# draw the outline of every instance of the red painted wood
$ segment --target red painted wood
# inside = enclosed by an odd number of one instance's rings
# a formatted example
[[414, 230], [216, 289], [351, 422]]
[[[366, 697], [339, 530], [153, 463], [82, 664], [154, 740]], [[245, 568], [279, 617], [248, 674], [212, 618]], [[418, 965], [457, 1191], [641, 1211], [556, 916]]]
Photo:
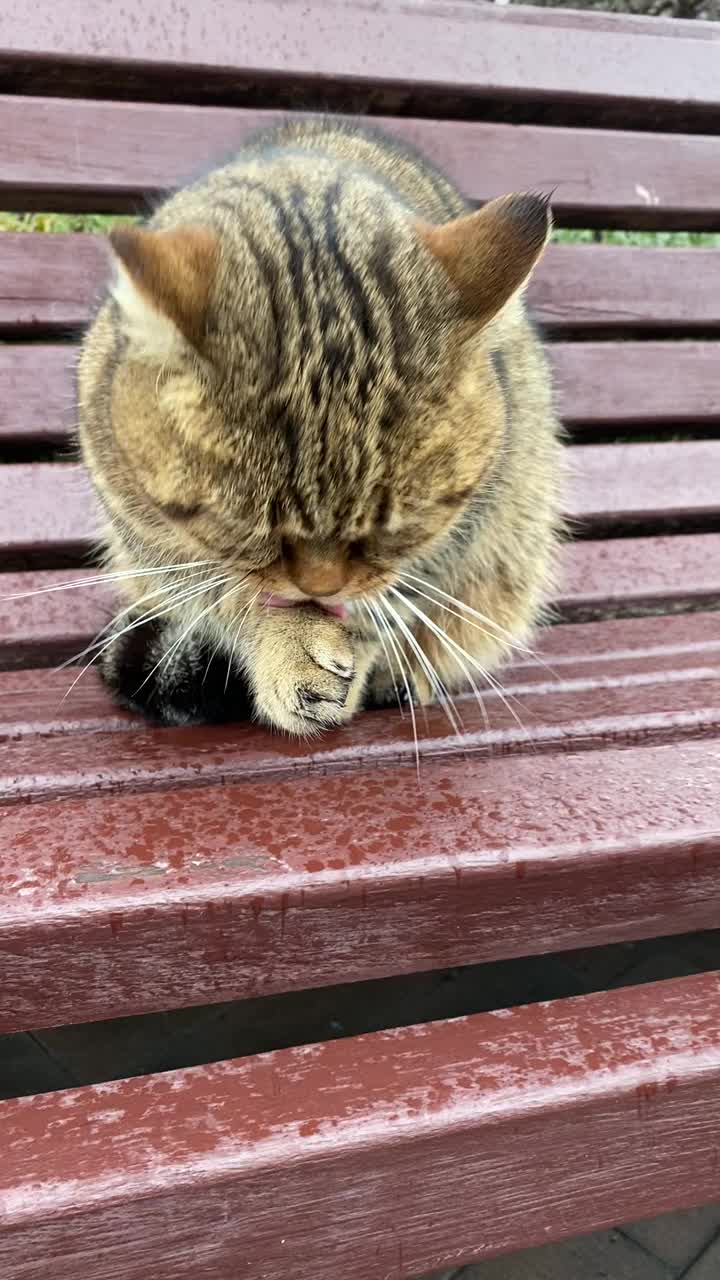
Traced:
[[84, 469], [78, 464], [35, 463], [0, 467], [0, 555], [7, 558], [43, 551], [60, 551], [87, 550], [98, 535], [100, 524], [96, 502]]
[[717, 108], [715, 32], [708, 32], [703, 40], [685, 26], [670, 40], [639, 24], [587, 23], [545, 17], [541, 25], [533, 14], [527, 26], [522, 12], [508, 21], [504, 11], [445, 0], [441, 5], [402, 4], [397, 0], [353, 4], [312, 0], [300, 9], [290, 0], [214, 0], [201, 15], [193, 7], [180, 8], [170, 0], [159, 0], [151, 15], [138, 0], [130, 0], [121, 8], [100, 4], [91, 24], [80, 0], [66, 0], [60, 12], [49, 0], [38, 0], [31, 22], [18, 12], [3, 12], [0, 28], [0, 56], [5, 64], [37, 62], [54, 67], [66, 59], [92, 67], [102, 57], [104, 80], [124, 83], [131, 72], [136, 84], [162, 73], [201, 73], [204, 80], [233, 71], [256, 85], [283, 80], [401, 88], [412, 84], [465, 97], [494, 97], [537, 100], [551, 97], [586, 103], [612, 102], [646, 110], [649, 104], [693, 107], [714, 114]]
[[[713, 342], [556, 342], [548, 348], [556, 379], [560, 414], [568, 425], [592, 431], [596, 426], [654, 425], [667, 427], [682, 423], [713, 423], [720, 420], [720, 345]], [[0, 439], [29, 441], [66, 438], [74, 426], [74, 385], [77, 347], [66, 344], [0, 344]]]
[[[577, 447], [569, 449], [572, 476], [568, 499], [567, 513], [587, 523], [626, 522], [643, 518], [659, 520], [706, 516], [720, 509], [720, 443], [716, 441], [685, 441], [668, 443]], [[7, 556], [59, 552], [70, 553], [94, 543], [100, 526], [97, 505], [85, 472], [79, 464], [29, 464], [0, 467], [0, 550]]]
[[627, 538], [576, 543], [566, 547], [561, 555], [561, 569], [558, 602], [567, 617], [648, 607], [669, 609], [674, 607], [716, 604], [720, 601], [720, 534], [705, 534], [667, 537]]
[[550, 246], [529, 286], [528, 296], [538, 319], [549, 329], [598, 331], [609, 330], [705, 330], [717, 327], [720, 303], [710, 295], [720, 286], [720, 254], [711, 249], [660, 249], [601, 245], [580, 245], [557, 244]]
[[56, 1280], [77, 1280], [79, 1258], [86, 1280], [145, 1280], [149, 1265], [156, 1280], [224, 1280], [241, 1274], [288, 1280], [301, 1260], [308, 1275], [359, 1280], [405, 1278], [513, 1249], [716, 1198], [720, 1190], [715, 1142], [720, 1113], [720, 980], [715, 973], [696, 977], [393, 1031], [0, 1104], [0, 1123], [5, 1138], [0, 1201], [6, 1211], [0, 1253], [6, 1280], [44, 1280], [49, 1257]]
[[[358, 719], [348, 729], [329, 733], [311, 744], [268, 733], [266, 729], [251, 724], [203, 728], [157, 729], [141, 723], [133, 733], [116, 734], [114, 721], [106, 731], [77, 736], [50, 733], [41, 737], [24, 734], [4, 744], [0, 764], [0, 803], [98, 791], [158, 790], [266, 777], [285, 777], [317, 767], [325, 772], [414, 760], [414, 742], [410, 720], [393, 710]], [[484, 711], [472, 697], [458, 700], [463, 736], [456, 736], [441, 707], [430, 708], [417, 726], [421, 759], [460, 755], [464, 757], [585, 750], [615, 743], [660, 742], [720, 734], [720, 663], [710, 658], [683, 668], [631, 673], [606, 671], [597, 678], [587, 672], [566, 684], [547, 671], [545, 682], [520, 681], [508, 706], [494, 691], [483, 692]], [[56, 713], [73, 717], [73, 689]], [[65, 672], [65, 691], [71, 687], [76, 673]]]
[[[441, 167], [472, 200], [484, 201], [511, 188], [554, 190], [553, 207], [557, 219], [587, 225], [713, 227], [717, 221], [720, 197], [712, 176], [720, 164], [720, 139], [714, 137], [671, 135], [381, 117], [372, 123], [420, 150]], [[6, 139], [0, 183], [0, 199], [5, 207], [136, 211], [210, 165], [232, 155], [249, 135], [286, 117], [282, 112], [157, 104], [67, 100], [0, 96], [0, 135]]]
[[[680, 331], [714, 330], [720, 327], [720, 252], [712, 249], [657, 249], [616, 246], [563, 244], [550, 246], [529, 288], [529, 298], [538, 320], [550, 331], [657, 330]], [[21, 330], [39, 336], [86, 324], [109, 275], [108, 252], [102, 237], [87, 235], [36, 235], [5, 233], [0, 236], [0, 330]]]
[[32, 665], [50, 665], [61, 662], [80, 652], [111, 618], [113, 609], [112, 597], [106, 585], [77, 586], [71, 591], [47, 590], [69, 582], [84, 582], [89, 575], [83, 570], [71, 571], [64, 570], [38, 573], [0, 574], [0, 667], [5, 668]]
[[74, 430], [76, 420], [74, 384], [78, 347], [67, 345], [34, 343], [25, 345], [0, 344], [0, 441], [17, 440], [36, 440], [40, 442], [66, 440]]
[[[535, 646], [540, 656], [562, 675], [566, 666], [580, 670], [585, 666], [598, 667], [606, 662], [639, 662], [641, 669], [653, 669], [656, 661], [675, 660], [680, 664], [685, 661], [702, 663], [707, 657], [712, 660], [720, 645], [720, 613], [693, 613], [618, 619], [594, 623], [559, 625], [545, 628], [535, 639]], [[533, 665], [516, 663], [510, 669], [514, 675], [536, 669]]]
[[[701, 671], [708, 675], [720, 665], [720, 614], [711, 613], [629, 619], [547, 628], [535, 640], [537, 656], [513, 663], [500, 673], [504, 691], [521, 699], [514, 709], [522, 711], [522, 699], [529, 693], [564, 697], [612, 685], [638, 686], [670, 680], [697, 679]], [[0, 740], [94, 731], [111, 732], [135, 727], [143, 721], [120, 710], [105, 690], [95, 668], [89, 669], [68, 694], [78, 672], [78, 668], [59, 670], [20, 669], [0, 674]], [[543, 731], [542, 717], [529, 721], [530, 732]], [[512, 717], [502, 715], [505, 729], [512, 727]], [[495, 716], [498, 700], [493, 695], [489, 700]]]
[[[313, 769], [294, 779], [268, 775], [247, 782], [156, 793], [97, 794], [2, 808], [3, 857], [0, 863], [0, 949], [3, 971], [0, 1031], [55, 1025], [521, 955], [717, 927], [720, 884], [720, 832], [717, 821], [720, 740], [566, 754], [424, 761], [419, 783], [412, 763], [379, 770], [367, 759], [353, 771]], [[114, 734], [116, 750], [136, 735]]]
[[587, 524], [597, 523], [626, 524], [642, 519], [659, 521], [707, 516], [720, 510], [720, 441], [686, 441], [682, 442], [615, 445], [591, 445], [570, 449], [571, 480], [567, 512]]
[[0, 234], [0, 331], [20, 329], [33, 334], [45, 331], [65, 334], [69, 329], [87, 323], [100, 295], [104, 281], [109, 278], [109, 251], [102, 237], [85, 234], [70, 235], [7, 233]]
[[672, 427], [678, 424], [716, 422], [720, 419], [720, 346], [712, 342], [612, 342], [555, 343], [549, 349], [555, 376], [561, 416], [569, 426], [587, 428], [589, 435], [596, 426], [646, 425]]

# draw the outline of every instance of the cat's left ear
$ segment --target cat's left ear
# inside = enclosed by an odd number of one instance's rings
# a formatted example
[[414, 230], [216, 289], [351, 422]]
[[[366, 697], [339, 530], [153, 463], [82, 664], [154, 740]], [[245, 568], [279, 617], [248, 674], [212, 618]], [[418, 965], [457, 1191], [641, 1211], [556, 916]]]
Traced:
[[154, 230], [132, 226], [115, 228], [109, 235], [116, 259], [117, 278], [112, 292], [123, 316], [128, 337], [140, 355], [164, 361], [180, 353], [186, 343], [202, 354], [210, 295], [217, 268], [218, 242], [215, 232], [201, 226], [189, 226], [166, 230]]
[[418, 224], [417, 231], [420, 239], [442, 265], [458, 293], [463, 314], [481, 324], [487, 323], [515, 293], [524, 286], [543, 251], [552, 230], [552, 216], [547, 198], [530, 194], [514, 194], [492, 200], [477, 212], [461, 217], [442, 225]]

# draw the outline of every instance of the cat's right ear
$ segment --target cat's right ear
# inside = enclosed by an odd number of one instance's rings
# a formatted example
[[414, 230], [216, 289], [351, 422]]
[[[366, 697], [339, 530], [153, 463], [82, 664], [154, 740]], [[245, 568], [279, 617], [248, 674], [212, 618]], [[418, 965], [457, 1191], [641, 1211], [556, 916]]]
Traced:
[[182, 354], [188, 343], [202, 354], [210, 295], [217, 267], [218, 245], [216, 234], [202, 226], [189, 226], [166, 230], [153, 230], [132, 226], [116, 227], [109, 235], [116, 262], [117, 276], [111, 292], [121, 311], [127, 336], [139, 355], [164, 362]]
[[437, 226], [423, 223], [418, 226], [419, 238], [441, 264], [458, 293], [463, 314], [481, 324], [488, 322], [514, 294], [523, 288], [542, 253], [552, 229], [552, 218], [547, 198], [530, 194], [514, 194], [492, 200], [478, 211]]

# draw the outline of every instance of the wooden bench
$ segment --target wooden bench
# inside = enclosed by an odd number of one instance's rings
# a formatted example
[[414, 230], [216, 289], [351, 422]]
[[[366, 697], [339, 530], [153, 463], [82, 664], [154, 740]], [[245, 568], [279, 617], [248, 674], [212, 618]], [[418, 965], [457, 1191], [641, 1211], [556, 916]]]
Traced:
[[[720, 250], [558, 243], [549, 250], [531, 292], [535, 313], [549, 335], [574, 476], [567, 505], [577, 537], [565, 550], [557, 622], [540, 640], [541, 657], [506, 672], [509, 707], [489, 692], [489, 729], [468, 700], [461, 745], [433, 710], [422, 727], [420, 785], [406, 719], [379, 712], [309, 747], [250, 727], [156, 730], [114, 708], [91, 669], [64, 698], [76, 672], [51, 669], [84, 647], [110, 615], [108, 587], [44, 590], [87, 577], [95, 514], [82, 469], [64, 449], [73, 429], [74, 342], [108, 274], [99, 236], [0, 234], [0, 806], [0, 1032], [20, 1031], [717, 927], [720, 910]], [[0, 1103], [0, 1272], [5, 1280], [200, 1280], [409, 1277], [529, 1244], [720, 1197], [720, 974], [704, 975], [390, 1031]], [[720, 228], [720, 26], [476, 5], [465, 0], [215, 0], [193, 5], [37, 0], [0, 11], [0, 209], [131, 213], [229, 151], [260, 123], [289, 110], [368, 112], [429, 152], [478, 202], [512, 188], [551, 188], [562, 227], [698, 230]]]

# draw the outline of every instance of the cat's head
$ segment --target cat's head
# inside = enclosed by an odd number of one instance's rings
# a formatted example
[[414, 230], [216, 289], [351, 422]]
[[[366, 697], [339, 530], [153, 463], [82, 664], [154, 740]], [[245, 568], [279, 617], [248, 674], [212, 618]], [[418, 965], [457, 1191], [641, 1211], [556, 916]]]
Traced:
[[439, 227], [418, 220], [373, 181], [338, 181], [332, 174], [309, 183], [289, 178], [281, 189], [249, 181], [175, 206], [171, 202], [149, 228], [117, 228], [111, 237], [118, 268], [112, 306], [124, 339], [111, 397], [112, 434], [95, 454], [110, 507], [148, 548], [166, 556], [215, 560], [259, 590], [286, 599], [344, 600], [376, 592], [450, 534], [473, 496], [489, 482], [503, 443], [506, 408], [491, 357], [493, 321], [526, 281], [549, 236], [548, 202], [535, 196], [507, 196]]

